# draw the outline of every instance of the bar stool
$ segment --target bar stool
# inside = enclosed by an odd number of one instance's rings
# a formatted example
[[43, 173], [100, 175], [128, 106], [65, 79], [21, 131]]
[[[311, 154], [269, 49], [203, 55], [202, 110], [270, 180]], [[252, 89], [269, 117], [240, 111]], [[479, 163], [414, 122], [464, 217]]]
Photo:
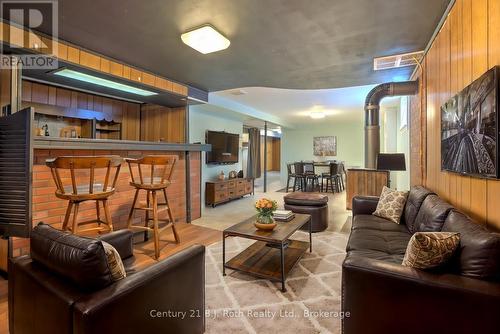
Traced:
[[293, 163], [287, 163], [287, 180], [286, 191], [287, 193], [290, 187], [290, 182], [292, 178], [294, 181], [294, 186], [293, 190], [295, 191], [296, 179], [298, 177], [292, 169], [293, 169]]
[[303, 191], [307, 192], [309, 183], [311, 184], [311, 191], [314, 192], [317, 186], [319, 189], [319, 175], [317, 175], [315, 169], [314, 162], [303, 162], [303, 167], [305, 178], [305, 187]]
[[[338, 163], [330, 163], [329, 166], [329, 172], [325, 173], [322, 174], [321, 191], [321, 192], [326, 191], [327, 193], [330, 187], [332, 191], [332, 193], [338, 192], [337, 193], [341, 192], [341, 177], [339, 173], [339, 168], [340, 164]], [[326, 180], [326, 186], [325, 190], [323, 188], [324, 180]]]
[[[295, 175], [293, 187], [293, 191], [300, 190], [305, 191], [306, 177], [304, 170], [304, 164], [301, 162], [295, 162], [293, 163], [294, 175]], [[299, 183], [298, 188], [297, 185], [297, 180]]]
[[[115, 156], [64, 156], [46, 160], [46, 165], [50, 168], [52, 176], [57, 188], [55, 194], [57, 198], [67, 200], [68, 204], [62, 228], [64, 230], [69, 230], [74, 234], [95, 231], [113, 231], [113, 226], [108, 204], [108, 198], [115, 193], [115, 187], [121, 166], [122, 158]], [[80, 204], [86, 201], [95, 201], [96, 205], [96, 219], [82, 222], [77, 221], [78, 213]], [[78, 229], [79, 225], [84, 225], [97, 222], [98, 226], [81, 230]], [[101, 202], [104, 209], [105, 220], [101, 219], [99, 202]], [[68, 225], [72, 210], [73, 214], [72, 227]], [[112, 182], [110, 185], [110, 177], [114, 173]], [[88, 179], [88, 183], [79, 183], [84, 181]], [[63, 184], [69, 180], [71, 184]], [[101, 223], [106, 225], [104, 228]]]
[[[160, 243], [159, 234], [167, 228], [171, 227], [173, 232], [176, 244], [180, 242], [179, 236], [176, 230], [174, 221], [168, 199], [166, 189], [170, 186], [172, 174], [177, 160], [177, 156], [173, 155], [155, 156], [148, 156], [138, 159], [125, 159], [129, 166], [131, 178], [130, 185], [136, 188], [136, 191], [128, 219], [128, 228], [142, 230], [146, 232], [146, 237], [148, 231], [152, 231], [154, 236], [155, 257], [157, 260], [160, 254], [159, 241]], [[132, 225], [133, 214], [135, 210], [144, 210], [146, 215], [144, 226]], [[146, 203], [136, 207], [140, 190], [146, 190]], [[167, 210], [168, 219], [159, 219], [158, 212]], [[165, 203], [158, 203], [157, 192], [162, 192], [165, 199]], [[158, 225], [159, 221], [166, 221], [168, 224], [160, 229]], [[133, 168], [136, 164], [139, 179], [134, 175]], [[149, 222], [153, 220], [153, 225], [151, 228]], [[159, 206], [163, 206], [162, 210], [157, 209]], [[152, 212], [153, 218], [150, 217], [150, 212]], [[146, 168], [141, 168], [146, 165]]]
[[345, 167], [344, 162], [340, 162], [339, 166], [339, 170], [338, 172], [340, 176], [340, 183], [341, 191], [343, 191], [345, 190], [344, 175], [346, 175]]

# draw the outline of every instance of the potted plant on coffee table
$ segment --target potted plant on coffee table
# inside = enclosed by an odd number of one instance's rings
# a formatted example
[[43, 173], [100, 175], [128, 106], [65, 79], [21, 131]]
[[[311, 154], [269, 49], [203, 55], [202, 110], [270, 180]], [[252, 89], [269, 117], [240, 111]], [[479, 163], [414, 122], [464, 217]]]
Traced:
[[277, 202], [269, 199], [264, 198], [259, 200], [255, 203], [255, 207], [257, 211], [257, 216], [256, 220], [254, 224], [258, 229], [265, 230], [272, 230], [276, 227], [276, 223], [273, 218], [273, 214], [277, 209]]

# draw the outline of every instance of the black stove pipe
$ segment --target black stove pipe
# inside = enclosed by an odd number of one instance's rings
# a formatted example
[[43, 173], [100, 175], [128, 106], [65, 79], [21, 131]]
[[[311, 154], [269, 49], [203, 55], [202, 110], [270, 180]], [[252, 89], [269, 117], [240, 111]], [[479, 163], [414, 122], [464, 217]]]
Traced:
[[380, 102], [384, 97], [391, 96], [399, 96], [414, 95], [418, 93], [419, 84], [417, 79], [416, 81], [394, 82], [381, 84], [373, 88], [368, 94], [365, 101], [365, 168], [375, 169], [377, 156], [380, 151], [380, 125], [379, 118]]

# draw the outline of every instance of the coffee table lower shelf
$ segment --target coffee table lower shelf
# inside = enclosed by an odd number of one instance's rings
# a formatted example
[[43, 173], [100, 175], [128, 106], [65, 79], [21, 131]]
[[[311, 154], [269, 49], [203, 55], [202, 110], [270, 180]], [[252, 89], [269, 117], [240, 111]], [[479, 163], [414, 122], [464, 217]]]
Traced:
[[309, 242], [294, 240], [289, 240], [288, 244], [284, 252], [283, 277], [281, 266], [281, 252], [279, 244], [270, 246], [265, 242], [261, 241], [257, 241], [240, 253], [224, 264], [224, 268], [240, 271], [259, 277], [282, 282], [284, 286], [284, 279], [307, 250], [309, 247]]

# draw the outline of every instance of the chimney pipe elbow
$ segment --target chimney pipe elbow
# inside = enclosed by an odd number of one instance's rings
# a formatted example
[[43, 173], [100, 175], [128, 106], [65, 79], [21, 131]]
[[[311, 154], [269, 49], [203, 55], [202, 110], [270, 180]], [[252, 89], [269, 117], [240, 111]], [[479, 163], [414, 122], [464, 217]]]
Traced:
[[379, 116], [380, 103], [383, 98], [389, 96], [399, 96], [414, 95], [418, 93], [419, 87], [418, 79], [414, 81], [396, 82], [385, 83], [378, 85], [371, 90], [366, 97], [364, 109], [365, 109], [365, 166], [368, 168], [375, 168], [375, 163], [376, 157], [380, 150], [380, 139]]

